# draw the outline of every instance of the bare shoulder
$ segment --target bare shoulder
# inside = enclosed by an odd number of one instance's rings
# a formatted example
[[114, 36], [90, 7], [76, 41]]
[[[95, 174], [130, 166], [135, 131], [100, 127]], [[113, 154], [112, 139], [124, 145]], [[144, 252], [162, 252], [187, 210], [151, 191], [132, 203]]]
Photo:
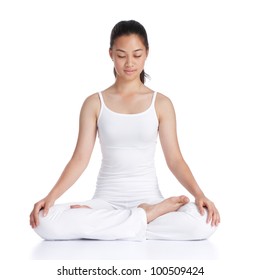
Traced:
[[91, 107], [95, 106], [94, 107], [98, 105], [100, 102], [99, 103], [99, 98], [98, 93], [94, 93], [90, 95], [85, 99], [85, 100], [83, 104], [83, 106], [87, 106]]
[[174, 109], [173, 103], [172, 103], [171, 99], [167, 96], [161, 93], [157, 93], [156, 104], [155, 102], [156, 110], [157, 112], [159, 117], [168, 116], [170, 115], [168, 114], [175, 114]]
[[166, 105], [169, 104], [167, 105], [172, 105], [172, 103], [171, 99], [167, 96], [163, 94], [158, 92], [157, 95], [156, 101], [158, 104], [162, 104]]
[[93, 93], [87, 97], [83, 103], [81, 110], [81, 114], [85, 114], [90, 115], [97, 117], [99, 113], [100, 109], [100, 102], [99, 98], [98, 93]]

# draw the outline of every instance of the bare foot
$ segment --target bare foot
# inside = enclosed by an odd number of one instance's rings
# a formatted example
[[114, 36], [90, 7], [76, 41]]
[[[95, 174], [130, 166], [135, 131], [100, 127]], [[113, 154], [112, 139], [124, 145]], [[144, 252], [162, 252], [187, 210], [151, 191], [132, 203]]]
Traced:
[[71, 205], [70, 208], [72, 209], [85, 208], [90, 208], [88, 209], [92, 208], [86, 205]]
[[157, 204], [152, 205], [150, 204], [144, 203], [139, 205], [138, 207], [144, 209], [146, 213], [147, 217], [147, 223], [149, 223], [160, 216], [161, 216], [167, 213], [177, 211], [180, 207], [189, 202], [189, 198], [183, 195], [181, 196], [168, 198]]

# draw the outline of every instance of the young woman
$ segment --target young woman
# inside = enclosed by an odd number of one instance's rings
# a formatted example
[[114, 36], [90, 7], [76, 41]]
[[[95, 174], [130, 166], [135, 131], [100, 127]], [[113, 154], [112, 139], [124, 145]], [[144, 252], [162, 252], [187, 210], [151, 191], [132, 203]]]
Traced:
[[[109, 54], [114, 64], [115, 83], [107, 89], [89, 96], [85, 101], [81, 109], [78, 139], [74, 153], [57, 182], [47, 196], [35, 204], [30, 216], [30, 223], [32, 227], [42, 238], [50, 240], [78, 239], [123, 240], [163, 239], [168, 240], [195, 240], [208, 238], [215, 230], [220, 221], [220, 217], [218, 211], [212, 202], [206, 197], [194, 178], [180, 151], [177, 138], [175, 112], [170, 99], [164, 95], [156, 92], [145, 86], [145, 77], [144, 66], [149, 50], [149, 46], [146, 31], [140, 23], [130, 20], [117, 23], [111, 33]], [[54, 205], [56, 200], [75, 183], [88, 165], [95, 142], [97, 133], [99, 138], [103, 157], [96, 185], [96, 191], [92, 199], [79, 204], [70, 204]], [[185, 195], [164, 199], [159, 189], [154, 163], [154, 156], [158, 133], [168, 167], [180, 182], [195, 197], [195, 203], [190, 202]]]

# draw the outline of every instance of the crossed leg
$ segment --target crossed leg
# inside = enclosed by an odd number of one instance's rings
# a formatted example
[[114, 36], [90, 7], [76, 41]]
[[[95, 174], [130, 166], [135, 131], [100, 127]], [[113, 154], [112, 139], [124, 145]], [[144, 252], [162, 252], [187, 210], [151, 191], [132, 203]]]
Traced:
[[[159, 217], [165, 214], [172, 212], [177, 211], [180, 207], [189, 202], [189, 198], [183, 195], [182, 196], [172, 197], [166, 199], [156, 204], [151, 204], [143, 203], [138, 206], [138, 208], [142, 208], [145, 212], [147, 217], [147, 223], [149, 223]], [[92, 208], [87, 205], [81, 205], [77, 204], [76, 205], [72, 205], [69, 207], [73, 209], [82, 208]]]
[[216, 229], [206, 223], [206, 215], [202, 216], [194, 203], [188, 203], [189, 199], [185, 196], [179, 196], [177, 197], [171, 197], [155, 204], [142, 203], [138, 207], [129, 209], [119, 209], [115, 206], [107, 202], [96, 199], [78, 204], [72, 204], [56, 205], [50, 208], [48, 215], [44, 218], [40, 212], [40, 225], [34, 230], [43, 238], [49, 240], [88, 239], [111, 240], [132, 240], [141, 241], [147, 239], [182, 240], [195, 240], [208, 238]]

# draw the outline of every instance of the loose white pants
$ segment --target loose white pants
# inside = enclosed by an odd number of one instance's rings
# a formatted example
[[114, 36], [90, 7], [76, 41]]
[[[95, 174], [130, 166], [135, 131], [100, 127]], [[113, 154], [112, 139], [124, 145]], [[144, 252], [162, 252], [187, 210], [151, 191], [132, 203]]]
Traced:
[[197, 240], [206, 239], [217, 229], [206, 223], [207, 214], [202, 216], [198, 211], [197, 206], [193, 203], [189, 203], [181, 207], [178, 211], [169, 213], [162, 216], [147, 224], [146, 212], [140, 208], [123, 209], [110, 203], [104, 201], [100, 199], [94, 199], [80, 203], [91, 207], [91, 209], [87, 208], [79, 208], [71, 209], [69, 204], [62, 204], [51, 207], [47, 216], [44, 218], [41, 211], [39, 215], [40, 225], [34, 229], [38, 235], [47, 240], [60, 240], [83, 239], [110, 240], [125, 240], [142, 241], [146, 239], [177, 240]]

